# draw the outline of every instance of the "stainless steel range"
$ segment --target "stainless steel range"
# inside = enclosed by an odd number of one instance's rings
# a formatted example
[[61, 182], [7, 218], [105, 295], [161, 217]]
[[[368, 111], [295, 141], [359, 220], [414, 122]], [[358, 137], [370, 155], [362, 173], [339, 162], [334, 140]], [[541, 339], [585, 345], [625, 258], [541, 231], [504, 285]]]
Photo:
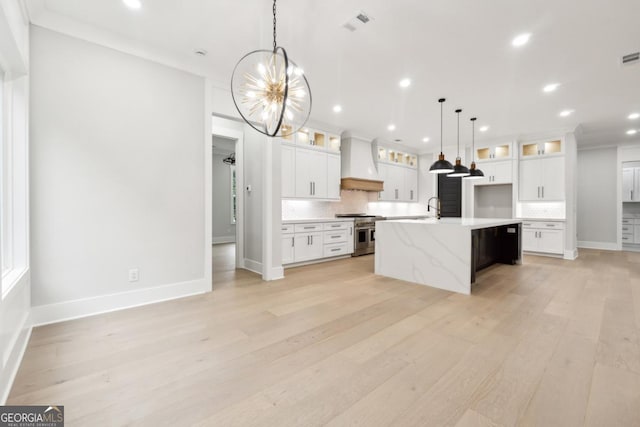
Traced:
[[375, 225], [376, 221], [384, 219], [382, 216], [370, 215], [362, 213], [355, 214], [336, 214], [337, 218], [354, 218], [354, 252], [352, 256], [357, 256], [375, 253]]

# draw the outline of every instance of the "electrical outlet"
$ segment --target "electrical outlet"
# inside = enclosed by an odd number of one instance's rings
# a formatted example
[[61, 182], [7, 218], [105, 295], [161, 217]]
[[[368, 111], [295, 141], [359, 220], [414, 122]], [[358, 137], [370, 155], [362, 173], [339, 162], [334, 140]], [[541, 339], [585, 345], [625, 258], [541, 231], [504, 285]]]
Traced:
[[128, 278], [129, 282], [137, 282], [139, 279], [139, 271], [136, 267], [135, 269], [130, 269], [129, 271]]

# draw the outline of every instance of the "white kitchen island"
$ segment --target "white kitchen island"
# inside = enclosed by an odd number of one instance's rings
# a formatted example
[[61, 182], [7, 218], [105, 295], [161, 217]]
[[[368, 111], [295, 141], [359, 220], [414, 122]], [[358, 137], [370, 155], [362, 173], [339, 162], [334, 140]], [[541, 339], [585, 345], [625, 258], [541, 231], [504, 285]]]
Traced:
[[441, 219], [430, 218], [421, 220], [400, 220], [380, 221], [376, 222], [375, 273], [385, 276], [465, 294], [471, 294], [471, 286], [475, 279], [475, 272], [496, 262], [512, 264], [520, 263], [522, 258], [521, 231], [521, 221], [514, 219], [445, 218]]

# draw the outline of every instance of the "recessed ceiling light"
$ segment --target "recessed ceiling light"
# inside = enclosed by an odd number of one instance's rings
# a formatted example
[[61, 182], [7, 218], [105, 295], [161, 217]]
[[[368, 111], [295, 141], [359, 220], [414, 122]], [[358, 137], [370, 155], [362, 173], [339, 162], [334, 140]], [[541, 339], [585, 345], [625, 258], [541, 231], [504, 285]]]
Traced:
[[140, 0], [122, 0], [124, 4], [128, 7], [132, 9], [140, 9], [142, 5]]
[[528, 33], [524, 33], [515, 37], [512, 41], [512, 45], [515, 47], [519, 47], [525, 45], [529, 40], [532, 34]]
[[425, 143], [429, 142], [430, 138], [429, 137], [425, 137], [421, 140]]
[[636, 119], [640, 118], [640, 113], [631, 113], [628, 117], [628, 119], [632, 120], [636, 120]]
[[543, 91], [547, 93], [555, 91], [560, 85], [559, 83], [552, 83], [550, 84], [546, 84], [548, 85], [544, 86]]
[[637, 132], [637, 130], [635, 129], [631, 129], [626, 132], [627, 135], [635, 135]]
[[340, 113], [342, 111], [342, 107], [340, 105], [336, 105], [333, 107], [333, 111], [336, 113]]
[[390, 131], [394, 131], [396, 128], [397, 127], [393, 124], [389, 124], [391, 125], [388, 125], [387, 129]]
[[481, 132], [485, 132], [489, 130], [489, 126], [486, 125], [479, 128], [480, 133]]
[[574, 111], [575, 110], [568, 109], [560, 112], [559, 115], [561, 117], [567, 117], [573, 113]]
[[401, 80], [400, 79], [399, 85], [400, 87], [405, 88], [409, 87], [411, 85], [411, 81], [409, 78], [405, 78]]

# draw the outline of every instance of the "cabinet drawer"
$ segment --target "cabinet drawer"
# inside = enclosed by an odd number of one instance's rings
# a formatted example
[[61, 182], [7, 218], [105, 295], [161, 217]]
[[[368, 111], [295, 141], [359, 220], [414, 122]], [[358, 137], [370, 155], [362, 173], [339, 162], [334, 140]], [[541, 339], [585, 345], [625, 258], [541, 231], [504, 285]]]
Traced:
[[628, 218], [623, 218], [622, 220], [622, 224], [624, 225], [629, 224], [634, 224], [634, 219]]
[[346, 221], [344, 222], [336, 222], [324, 223], [324, 230], [337, 230], [348, 229], [349, 226], [353, 224], [353, 222]]
[[336, 231], [325, 231], [324, 238], [324, 243], [326, 244], [339, 243], [347, 242], [347, 234], [348, 234], [346, 230], [340, 230]]
[[324, 247], [324, 257], [331, 257], [349, 254], [348, 248], [346, 243], [339, 244], [326, 244]]
[[292, 224], [282, 224], [281, 229], [282, 234], [289, 234], [294, 232], [294, 225]]
[[625, 234], [629, 233], [632, 234], [634, 230], [634, 226], [632, 225], [623, 225], [622, 228], [622, 233]]
[[625, 243], [634, 243], [634, 235], [632, 234], [623, 234], [622, 237], [622, 242]]
[[554, 222], [532, 221], [522, 221], [523, 228], [528, 229], [542, 229], [553, 230], [555, 229], [560, 230], [564, 230], [565, 226], [564, 222]]
[[324, 228], [322, 223], [307, 223], [305, 224], [295, 224], [294, 230], [296, 233], [303, 232], [320, 231]]

